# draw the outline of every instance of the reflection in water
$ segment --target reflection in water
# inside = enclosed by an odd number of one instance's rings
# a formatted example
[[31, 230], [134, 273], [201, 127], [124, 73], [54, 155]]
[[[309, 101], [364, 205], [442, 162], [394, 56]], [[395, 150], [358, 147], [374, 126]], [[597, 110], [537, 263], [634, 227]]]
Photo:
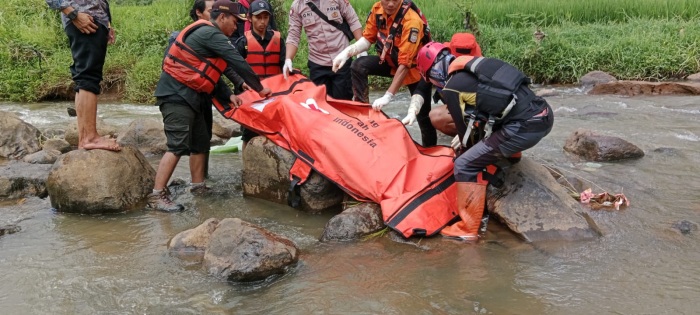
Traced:
[[[632, 206], [620, 212], [594, 212], [590, 214], [606, 234], [595, 241], [524, 244], [498, 224], [490, 224], [487, 239], [471, 246], [437, 237], [420, 241], [422, 248], [395, 243], [384, 237], [363, 242], [323, 244], [316, 241], [331, 214], [311, 215], [280, 205], [241, 196], [240, 154], [212, 155], [210, 185], [215, 188], [214, 195], [205, 197], [178, 196], [189, 209], [175, 214], [141, 211], [109, 216], [84, 216], [51, 212], [49, 201], [30, 197], [23, 205], [11, 200], [0, 203], [0, 224], [16, 223], [23, 231], [0, 237], [0, 307], [7, 314], [39, 313], [44, 314], [140, 313], [275, 314], [340, 313], [367, 314], [450, 314], [483, 313], [491, 314], [696, 313], [700, 291], [700, 244], [697, 231], [684, 236], [670, 227], [680, 219], [700, 223], [700, 145], [700, 104], [695, 97], [642, 97], [588, 96], [564, 90], [564, 95], [548, 98], [556, 113], [555, 129], [537, 146], [524, 155], [590, 181], [596, 191], [623, 192], [631, 199]], [[209, 277], [197, 262], [168, 255], [166, 244], [176, 233], [194, 227], [210, 217], [238, 217], [294, 240], [301, 250], [300, 262], [286, 275], [253, 284], [231, 284]], [[597, 168], [562, 152], [563, 142], [575, 128], [590, 128], [607, 135], [619, 136], [641, 147], [647, 155], [639, 160], [600, 164]], [[13, 112], [41, 129], [63, 127], [73, 120], [64, 113], [69, 103], [44, 103], [40, 104], [0, 104], [0, 109]], [[137, 117], [161, 119], [155, 106], [120, 104], [100, 105], [99, 114], [106, 122], [124, 127]], [[404, 95], [385, 108], [390, 117], [403, 117], [409, 99]], [[189, 178], [187, 167], [177, 169], [174, 177]], [[408, 130], [417, 139], [418, 126], [408, 126]], [[159, 157], [148, 158], [155, 168]], [[448, 144], [449, 137], [440, 137], [441, 143]]]

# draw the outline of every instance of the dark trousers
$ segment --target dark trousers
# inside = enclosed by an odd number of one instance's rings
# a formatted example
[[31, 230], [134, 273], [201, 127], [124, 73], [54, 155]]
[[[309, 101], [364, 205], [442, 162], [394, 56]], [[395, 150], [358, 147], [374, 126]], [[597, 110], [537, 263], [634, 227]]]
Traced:
[[326, 85], [327, 94], [336, 99], [348, 100], [352, 100], [352, 82], [350, 79], [350, 63], [348, 62], [341, 68], [337, 72], [333, 72], [331, 66], [324, 66], [316, 64], [310, 61], [307, 63], [310, 75], [310, 80], [317, 85]]
[[[354, 100], [365, 103], [369, 103], [369, 90], [368, 79], [369, 75], [373, 75], [385, 77], [394, 77], [391, 73], [393, 69], [387, 62], [379, 64], [380, 56], [366, 56], [353, 60], [351, 67], [352, 89], [354, 96]], [[430, 121], [429, 114], [431, 107], [431, 99], [432, 85], [421, 79], [420, 81], [407, 85], [411, 96], [417, 93], [422, 96], [425, 102], [417, 115], [417, 120], [421, 132], [422, 144], [424, 147], [437, 145], [437, 135], [436, 130]]]
[[497, 163], [507, 158], [516, 153], [521, 152], [534, 146], [551, 131], [553, 124], [553, 112], [550, 106], [546, 104], [547, 114], [543, 116], [535, 117], [520, 121], [511, 121], [506, 123], [499, 129], [494, 131], [490, 137], [478, 142], [455, 160], [455, 165], [454, 174], [456, 182], [477, 182], [477, 176], [486, 166]]
[[97, 31], [91, 34], [84, 34], [72, 23], [68, 23], [65, 30], [68, 37], [72, 55], [73, 63], [70, 67], [72, 78], [75, 83], [74, 91], [77, 92], [82, 89], [96, 94], [100, 94], [100, 83], [103, 77], [103, 68], [106, 56], [108, 41], [108, 31], [107, 27], [99, 23]]

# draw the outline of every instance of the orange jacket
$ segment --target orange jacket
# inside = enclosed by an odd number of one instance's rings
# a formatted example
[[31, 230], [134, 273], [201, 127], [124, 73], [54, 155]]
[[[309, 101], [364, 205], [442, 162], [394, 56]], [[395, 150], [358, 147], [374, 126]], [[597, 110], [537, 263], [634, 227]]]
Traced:
[[203, 20], [198, 20], [182, 30], [168, 51], [163, 63], [163, 71], [169, 74], [179, 82], [196, 91], [202, 93], [211, 93], [227, 65], [226, 61], [221, 58], [205, 58], [200, 56], [184, 43], [186, 37], [200, 27], [207, 26], [214, 27], [211, 22]]
[[247, 44], [247, 55], [246, 60], [253, 70], [260, 78], [264, 78], [281, 73], [280, 63], [281, 37], [280, 32], [276, 31], [273, 31], [274, 34], [267, 46], [268, 47], [262, 47], [250, 30], [245, 32]]
[[[395, 35], [393, 47], [386, 59], [394, 70], [400, 65], [404, 65], [409, 68], [409, 72], [402, 83], [405, 85], [411, 84], [419, 81], [421, 77], [419, 72], [415, 65], [415, 61], [418, 50], [422, 47], [421, 40], [424, 35], [423, 22], [418, 14], [410, 8], [402, 20], [400, 33]], [[386, 39], [389, 35], [389, 31], [397, 14], [391, 16], [387, 16], [382, 7], [380, 2], [376, 2], [373, 6], [367, 20], [363, 35], [370, 43], [377, 43], [376, 48], [380, 54]]]

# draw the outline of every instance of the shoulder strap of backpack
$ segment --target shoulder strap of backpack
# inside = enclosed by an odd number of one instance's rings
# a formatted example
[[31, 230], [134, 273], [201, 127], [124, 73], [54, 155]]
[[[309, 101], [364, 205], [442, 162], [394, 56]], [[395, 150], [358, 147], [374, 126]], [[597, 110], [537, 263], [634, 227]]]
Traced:
[[348, 39], [350, 41], [354, 40], [354, 35], [350, 29], [349, 24], [343, 18], [343, 23], [337, 23], [339, 22], [329, 20], [327, 16], [324, 14], [322, 12], [316, 5], [311, 2], [306, 3], [310, 9], [326, 22], [340, 30]]

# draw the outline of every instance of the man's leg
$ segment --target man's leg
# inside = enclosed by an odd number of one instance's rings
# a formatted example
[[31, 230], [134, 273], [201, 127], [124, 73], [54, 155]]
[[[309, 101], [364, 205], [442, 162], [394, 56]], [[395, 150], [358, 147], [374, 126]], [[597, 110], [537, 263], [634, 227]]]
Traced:
[[337, 73], [332, 74], [332, 78], [330, 84], [332, 93], [329, 93], [333, 98], [345, 100], [352, 100], [353, 98], [352, 82], [351, 77], [351, 62], [346, 62], [343, 67], [339, 69]]
[[100, 92], [100, 83], [102, 79], [102, 72], [107, 50], [108, 31], [106, 27], [99, 24], [96, 32], [92, 34], [83, 34], [70, 22], [65, 29], [70, 42], [73, 62], [70, 68], [75, 85], [74, 89], [76, 93], [75, 100], [79, 139], [78, 147], [82, 149], [103, 149], [115, 151], [119, 151], [120, 147], [115, 140], [100, 137], [96, 130], [97, 96]]
[[425, 102], [417, 114], [417, 120], [421, 133], [421, 144], [425, 147], [437, 145], [437, 133], [435, 128], [432, 124], [430, 120], [429, 114], [431, 110], [432, 104], [430, 95], [432, 90], [432, 85], [421, 79], [419, 82], [408, 85], [409, 90], [411, 95], [418, 94], [422, 96]]
[[374, 75], [391, 76], [390, 73], [391, 70], [387, 63], [379, 64], [380, 56], [367, 56], [359, 58], [352, 61], [351, 68], [351, 78], [353, 94], [354, 95], [353, 100], [365, 103], [369, 103], [369, 88], [368, 79], [369, 75]]
[[429, 114], [430, 120], [432, 124], [436, 129], [445, 134], [449, 136], [455, 136], [457, 133], [457, 131], [455, 123], [447, 108], [447, 105], [442, 105], [431, 109]]
[[155, 181], [154, 189], [159, 191], [164, 189], [169, 181], [180, 159], [180, 157], [171, 152], [166, 152], [161, 159], [159, 163], [158, 169], [156, 174]]

